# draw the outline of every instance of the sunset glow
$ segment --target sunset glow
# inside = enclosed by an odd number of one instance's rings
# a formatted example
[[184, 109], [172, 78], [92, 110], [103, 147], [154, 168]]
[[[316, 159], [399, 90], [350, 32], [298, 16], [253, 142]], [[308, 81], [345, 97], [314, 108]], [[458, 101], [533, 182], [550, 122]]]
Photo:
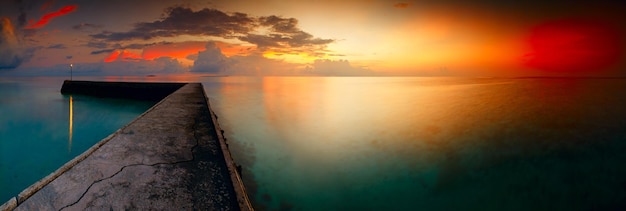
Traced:
[[111, 54], [104, 59], [104, 62], [112, 62], [116, 60], [117, 60], [121, 53], [122, 52], [118, 50], [114, 50], [116, 51], [111, 52]]
[[[626, 12], [610, 2], [589, 5], [576, 0], [567, 4], [555, 2], [540, 3], [520, 2], [510, 4], [487, 1], [472, 3], [445, 0], [434, 2], [416, 0], [396, 2], [381, 1], [353, 2], [347, 1], [299, 2], [276, 2], [265, 0], [252, 4], [235, 1], [221, 1], [208, 4], [193, 0], [183, 6], [169, 2], [142, 4], [135, 2], [119, 3], [113, 6], [99, 2], [72, 4], [60, 0], [41, 3], [27, 10], [17, 10], [2, 16], [9, 19], [9, 24], [3, 24], [3, 42], [8, 43], [15, 38], [14, 46], [4, 47], [0, 67], [7, 69], [59, 67], [70, 59], [79, 66], [90, 70], [78, 68], [77, 75], [82, 70], [106, 75], [108, 66], [99, 64], [116, 62], [118, 66], [110, 69], [128, 68], [153, 74], [156, 68], [163, 73], [187, 72], [235, 75], [386, 75], [499, 77], [592, 75], [601, 76], [626, 76], [625, 42], [623, 38], [626, 27], [620, 20], [626, 20]], [[2, 8], [20, 8], [8, 1]], [[38, 20], [26, 21], [23, 17], [40, 17]], [[46, 73], [60, 74], [61, 68], [57, 69]], [[326, 61], [322, 69], [315, 61]]]
[[[65, 6], [59, 10], [57, 11], [45, 14], [41, 19], [35, 22], [31, 20], [31, 24], [25, 27], [25, 29], [34, 29], [43, 27], [48, 24], [51, 19], [61, 16], [66, 15], [76, 10], [78, 6], [76, 5], [68, 5], [70, 6]], [[45, 4], [42, 8], [43, 9], [47, 7]]]
[[622, 55], [622, 47], [623, 38], [616, 28], [602, 22], [581, 20], [559, 20], [544, 23], [534, 27], [528, 41], [531, 51], [527, 56], [526, 65], [530, 67], [550, 71], [572, 72], [589, 71], [600, 71], [616, 63]]
[[529, 1], [515, 0], [159, 0], [0, 0], [0, 200], [9, 201], [0, 207], [19, 210], [136, 210], [626, 210], [626, 167], [626, 157], [626, 1], [606, 0]]

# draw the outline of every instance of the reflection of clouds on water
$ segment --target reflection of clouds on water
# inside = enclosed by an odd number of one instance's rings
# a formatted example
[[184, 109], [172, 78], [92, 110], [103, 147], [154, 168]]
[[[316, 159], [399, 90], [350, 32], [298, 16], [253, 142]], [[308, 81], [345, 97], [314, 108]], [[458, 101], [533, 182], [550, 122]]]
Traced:
[[[483, 207], [494, 210], [519, 204], [520, 209], [549, 208], [551, 203], [564, 207], [589, 206], [593, 201], [610, 206], [617, 197], [608, 193], [620, 192], [618, 184], [625, 184], [626, 172], [613, 167], [626, 159], [620, 152], [626, 124], [626, 96], [616, 94], [626, 90], [626, 84], [610, 80], [527, 79], [389, 78], [290, 78], [238, 79], [232, 78], [225, 81], [228, 87], [212, 97], [221, 103], [219, 111], [232, 134], [227, 135], [240, 145], [241, 162], [244, 167], [244, 182], [253, 189], [255, 205], [269, 209], [280, 209], [281, 203], [288, 202], [293, 209], [366, 209], [383, 208], [390, 203], [406, 208], [418, 206], [435, 209]], [[575, 199], [580, 204], [548, 201], [544, 196]], [[593, 190], [597, 195], [589, 196], [588, 190]]]

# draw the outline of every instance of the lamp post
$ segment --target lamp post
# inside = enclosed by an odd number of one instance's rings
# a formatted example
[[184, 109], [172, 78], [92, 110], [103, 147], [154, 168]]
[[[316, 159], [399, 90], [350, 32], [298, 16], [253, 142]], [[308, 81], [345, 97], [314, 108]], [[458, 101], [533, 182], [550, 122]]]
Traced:
[[72, 71], [73, 67], [73, 64], [70, 64], [70, 81], [74, 80], [73, 79], [73, 69]]

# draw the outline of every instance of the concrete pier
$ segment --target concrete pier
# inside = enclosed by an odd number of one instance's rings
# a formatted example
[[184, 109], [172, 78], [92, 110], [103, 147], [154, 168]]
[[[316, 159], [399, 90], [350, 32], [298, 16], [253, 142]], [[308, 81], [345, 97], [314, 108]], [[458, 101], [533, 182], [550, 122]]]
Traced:
[[139, 117], [100, 142], [50, 175], [28, 188], [5, 204], [1, 208], [7, 210], [170, 210], [252, 210], [240, 177], [233, 162], [214, 115], [210, 108], [201, 83], [180, 84], [181, 88], [166, 97]]

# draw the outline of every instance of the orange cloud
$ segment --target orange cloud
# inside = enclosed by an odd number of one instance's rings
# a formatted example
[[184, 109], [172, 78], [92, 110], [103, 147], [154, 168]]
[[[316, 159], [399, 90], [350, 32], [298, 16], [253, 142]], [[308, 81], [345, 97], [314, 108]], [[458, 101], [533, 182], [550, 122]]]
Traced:
[[196, 54], [200, 51], [205, 50], [205, 42], [181, 42], [179, 43], [160, 44], [146, 47], [143, 51], [142, 57], [147, 60], [151, 60], [156, 59], [162, 57], [170, 57], [179, 59], [183, 59], [192, 54]]
[[112, 62], [118, 59], [118, 58], [121, 53], [121, 51], [120, 50], [116, 50], [112, 52], [111, 53], [111, 54], [104, 59], [104, 62]]
[[120, 58], [125, 61], [133, 61], [142, 60], [143, 58], [140, 54], [132, 52], [128, 50], [123, 50], [119, 58]]
[[40, 20], [25, 27], [25, 29], [33, 29], [40, 28], [48, 24], [51, 19], [68, 14], [74, 11], [75, 11], [78, 6], [76, 5], [70, 5], [62, 8], [58, 11], [53, 12], [45, 14]]
[[[147, 60], [151, 60], [156, 59], [162, 57], [169, 57], [179, 59], [186, 59], [188, 56], [196, 54], [200, 51], [204, 51], [206, 47], [206, 42], [192, 41], [190, 42], [181, 42], [177, 43], [163, 44], [155, 45], [147, 47], [143, 50], [142, 57]], [[229, 57], [236, 55], [247, 55], [253, 50], [257, 47], [248, 46], [244, 46], [233, 44], [226, 43], [222, 42], [215, 42], [216, 46], [221, 50], [222, 54]]]
[[113, 62], [118, 60], [127, 61], [134, 61], [143, 60], [143, 58], [140, 54], [127, 50], [116, 50], [112, 52], [111, 53], [111, 54], [104, 59], [104, 62]]
[[[184, 64], [192, 64], [194, 59], [190, 56], [199, 54], [198, 52], [206, 50], [206, 42], [196, 41], [187, 41], [189, 42], [169, 43], [164, 43], [148, 46], [141, 50], [113, 50], [104, 60], [104, 62], [125, 61], [154, 60], [163, 57], [167, 57], [176, 59]], [[216, 47], [220, 48], [221, 53], [227, 57], [238, 55], [248, 55], [257, 49], [253, 46], [243, 46], [235, 44], [231, 44], [222, 42], [214, 42]]]

